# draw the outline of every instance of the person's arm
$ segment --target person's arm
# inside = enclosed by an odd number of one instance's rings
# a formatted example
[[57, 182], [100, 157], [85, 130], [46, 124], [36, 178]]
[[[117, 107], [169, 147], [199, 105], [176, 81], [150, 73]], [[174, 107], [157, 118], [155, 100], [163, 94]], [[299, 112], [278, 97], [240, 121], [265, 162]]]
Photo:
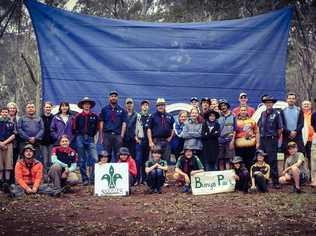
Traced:
[[296, 131], [296, 134], [301, 134], [302, 130], [304, 126], [304, 114], [302, 110], [300, 109], [298, 120], [297, 127], [295, 131]]
[[255, 188], [256, 187], [255, 184], [255, 180], [253, 176], [253, 166], [251, 166], [250, 170], [251, 184], [251, 188]]
[[264, 178], [268, 180], [269, 180], [270, 176], [270, 167], [271, 166], [267, 165], [266, 164], [267, 170], [266, 174], [264, 174]]
[[58, 164], [62, 167], [67, 168], [68, 166], [68, 165], [64, 163], [59, 160], [58, 161], [57, 155], [53, 154], [51, 156], [51, 160], [53, 164]]
[[45, 129], [43, 120], [42, 119], [41, 117], [39, 120], [39, 130], [35, 137], [36, 140], [41, 140], [43, 137]]
[[12, 134], [11, 136], [2, 142], [5, 146], [6, 145], [12, 142], [15, 138], [15, 134]]
[[177, 166], [175, 169], [176, 170], [174, 171], [182, 176], [187, 176], [188, 178], [188, 175], [179, 168]]
[[38, 166], [36, 170], [35, 177], [35, 181], [34, 181], [32, 189], [35, 194], [37, 192], [40, 185], [42, 181], [43, 175], [43, 165], [40, 163], [36, 165], [38, 165]]
[[22, 171], [23, 167], [19, 162], [18, 162], [15, 167], [15, 179], [17, 184], [26, 191], [29, 192], [31, 192], [31, 189], [24, 180], [23, 177], [23, 173], [22, 175], [23, 169]]
[[174, 136], [174, 133], [175, 135], [173, 128], [171, 134], [167, 139], [167, 141], [170, 142]]
[[157, 167], [162, 170], [165, 171], [169, 170], [168, 169], [167, 162], [164, 162], [164, 165], [157, 164], [159, 165]]
[[53, 119], [50, 126], [50, 131], [51, 137], [52, 137], [55, 142], [58, 138], [56, 123], [56, 119], [54, 117]]
[[130, 163], [130, 172], [133, 176], [137, 176], [137, 169], [136, 164], [134, 160], [135, 159], [133, 159], [130, 157], [131, 158]]
[[77, 168], [77, 163], [75, 162], [73, 163], [71, 163], [70, 167], [67, 169], [71, 172], [72, 172], [76, 170]]
[[146, 166], [145, 170], [146, 174], [150, 173], [151, 171], [158, 167], [158, 163], [156, 163], [150, 167], [149, 168], [146, 162]]
[[257, 150], [260, 146], [260, 135], [259, 128], [256, 124], [254, 130], [255, 134], [256, 144], [256, 148]]
[[21, 118], [18, 120], [17, 127], [17, 131], [19, 135], [19, 137], [23, 139], [24, 140], [29, 140], [30, 138], [30, 136], [25, 132], [23, 128], [24, 128], [23, 125], [23, 119], [25, 118]]
[[148, 140], [150, 148], [153, 148], [154, 147], [154, 143], [152, 137], [152, 132], [150, 128], [148, 128], [147, 131]]

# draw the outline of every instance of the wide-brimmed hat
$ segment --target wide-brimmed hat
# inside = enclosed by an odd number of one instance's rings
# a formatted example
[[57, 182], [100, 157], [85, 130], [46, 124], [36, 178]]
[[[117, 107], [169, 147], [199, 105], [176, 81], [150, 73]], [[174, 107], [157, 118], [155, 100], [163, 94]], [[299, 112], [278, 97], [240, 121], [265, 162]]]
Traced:
[[32, 144], [27, 144], [23, 147], [22, 152], [27, 149], [32, 149], [30, 150], [35, 151], [36, 150]]
[[161, 105], [165, 105], [166, 103], [165, 99], [163, 98], [157, 98], [156, 105], [157, 106]]
[[84, 103], [89, 103], [91, 104], [91, 108], [92, 108], [96, 105], [95, 101], [88, 97], [84, 97], [80, 102], [79, 100], [78, 107], [82, 109], [84, 108], [82, 107]]
[[242, 157], [238, 156], [234, 156], [234, 157], [231, 162], [232, 163], [234, 164], [243, 162], [243, 161]]
[[273, 96], [267, 95], [262, 96], [262, 99], [261, 99], [263, 103], [269, 102], [276, 103], [277, 102], [277, 98], [276, 100]]
[[199, 102], [199, 99], [196, 97], [191, 97], [190, 101], [193, 102], [191, 101], [195, 101]]
[[100, 157], [109, 157], [109, 153], [105, 150], [103, 150], [97, 155]]
[[217, 120], [220, 116], [220, 114], [214, 110], [211, 110], [207, 111], [204, 115], [204, 119], [207, 120], [210, 115], [213, 114], [214, 114]]
[[126, 147], [121, 147], [119, 150], [119, 155], [130, 155], [129, 149]]
[[226, 105], [229, 110], [230, 106], [230, 105], [226, 99], [220, 99], [218, 102], [218, 106], [220, 110], [221, 105], [224, 104]]

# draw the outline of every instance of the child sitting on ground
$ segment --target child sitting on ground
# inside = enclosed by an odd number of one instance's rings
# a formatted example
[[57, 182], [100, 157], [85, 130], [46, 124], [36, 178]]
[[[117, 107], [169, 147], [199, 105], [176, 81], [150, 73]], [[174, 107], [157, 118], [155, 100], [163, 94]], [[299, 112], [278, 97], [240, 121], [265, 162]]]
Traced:
[[255, 164], [251, 166], [250, 170], [251, 182], [251, 189], [249, 190], [253, 191], [257, 190], [264, 193], [264, 192], [268, 192], [268, 182], [270, 174], [270, 167], [265, 161], [265, 157], [268, 155], [262, 150], [257, 150], [255, 158], [256, 162]]

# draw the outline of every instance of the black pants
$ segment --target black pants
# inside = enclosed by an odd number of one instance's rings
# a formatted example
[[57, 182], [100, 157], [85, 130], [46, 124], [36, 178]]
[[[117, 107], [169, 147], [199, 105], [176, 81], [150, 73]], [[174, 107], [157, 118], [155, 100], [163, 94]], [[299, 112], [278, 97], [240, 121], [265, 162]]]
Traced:
[[258, 174], [254, 176], [255, 182], [255, 184], [257, 188], [260, 192], [267, 192], [267, 181], [265, 177], [261, 174]]
[[250, 179], [249, 172], [247, 171], [242, 171], [242, 172], [238, 174], [239, 178], [238, 182], [237, 180], [236, 182], [235, 189], [239, 191], [248, 192]]
[[164, 171], [156, 168], [157, 169], [155, 169], [148, 173], [147, 178], [147, 182], [148, 186], [152, 189], [160, 189], [163, 185], [165, 181]]
[[270, 166], [271, 171], [271, 175], [272, 181], [274, 185], [279, 184], [278, 168], [277, 158], [278, 146], [278, 141], [277, 137], [271, 136], [267, 136], [269, 137], [262, 137], [260, 140], [260, 146], [268, 155], [267, 161]]
[[312, 143], [311, 141], [307, 141], [306, 145], [305, 146], [305, 151], [304, 149], [305, 156], [308, 160], [308, 166], [311, 171], [311, 151]]
[[117, 155], [121, 146], [121, 138], [119, 134], [117, 134], [109, 132], [105, 132], [104, 134], [103, 145], [105, 150], [109, 153], [111, 162], [117, 162], [118, 158]]
[[253, 147], [235, 148], [236, 157], [237, 156], [238, 156], [242, 157], [243, 161], [243, 162], [248, 170], [249, 172], [253, 162], [253, 160], [255, 156], [256, 148], [254, 145]]

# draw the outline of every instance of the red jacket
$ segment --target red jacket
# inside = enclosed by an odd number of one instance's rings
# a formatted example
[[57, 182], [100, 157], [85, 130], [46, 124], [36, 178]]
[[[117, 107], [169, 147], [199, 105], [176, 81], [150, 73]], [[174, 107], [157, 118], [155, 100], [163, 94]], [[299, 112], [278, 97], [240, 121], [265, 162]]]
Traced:
[[126, 163], [128, 164], [128, 168], [131, 175], [135, 177], [136, 175], [137, 177], [137, 172], [136, 163], [134, 159], [130, 156], [129, 156], [126, 161], [123, 161], [119, 159], [118, 162], [119, 163]]
[[32, 186], [37, 188], [40, 186], [43, 176], [43, 167], [42, 163], [37, 160], [34, 159], [32, 164], [29, 166], [27, 166], [25, 161], [22, 159], [16, 163], [15, 170], [15, 178], [18, 185], [24, 189], [26, 189], [27, 186], [32, 187]]

